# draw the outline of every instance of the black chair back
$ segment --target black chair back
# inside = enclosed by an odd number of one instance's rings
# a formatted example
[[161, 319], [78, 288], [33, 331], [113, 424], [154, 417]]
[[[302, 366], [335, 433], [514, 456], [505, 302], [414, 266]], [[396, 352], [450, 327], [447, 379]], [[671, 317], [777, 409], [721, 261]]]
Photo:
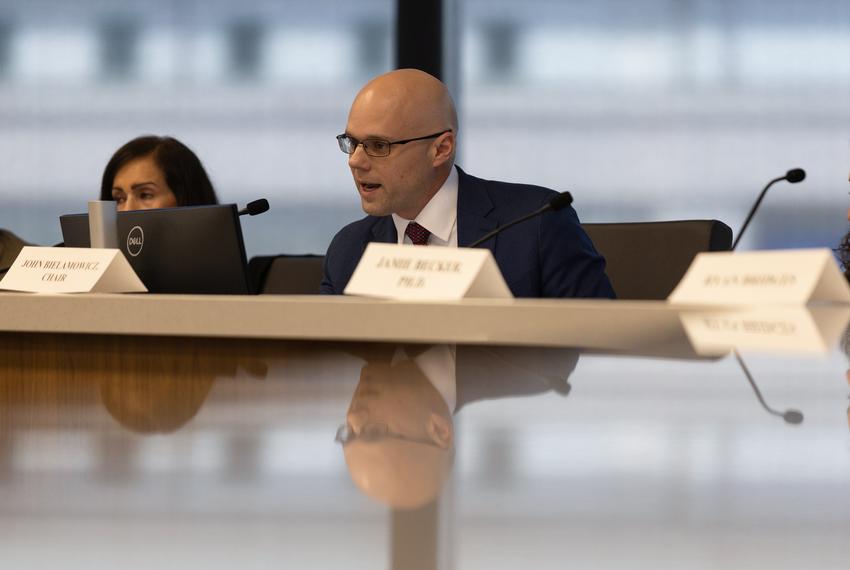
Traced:
[[320, 285], [323, 275], [323, 264], [324, 256], [316, 255], [277, 255], [275, 256], [260, 256], [252, 258], [248, 265], [248, 272], [255, 292], [261, 294], [319, 294]]
[[688, 220], [678, 221], [623, 223], [590, 223], [582, 225], [597, 249], [605, 258], [607, 263], [606, 272], [619, 299], [640, 299], [659, 300], [666, 299], [684, 275], [697, 253], [707, 251], [728, 251], [732, 243], [732, 231], [725, 223], [715, 220]]
[[4, 229], [0, 229], [0, 270], [9, 267], [17, 257], [23, 247], [29, 244], [10, 231]]

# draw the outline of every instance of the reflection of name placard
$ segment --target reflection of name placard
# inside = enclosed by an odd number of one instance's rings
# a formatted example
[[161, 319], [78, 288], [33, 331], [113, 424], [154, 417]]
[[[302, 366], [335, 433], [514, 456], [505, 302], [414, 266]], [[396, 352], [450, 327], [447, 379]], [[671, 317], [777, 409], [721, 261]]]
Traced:
[[147, 291], [120, 250], [114, 249], [24, 247], [0, 284], [0, 289], [40, 293], [72, 293], [91, 292], [114, 293]]
[[429, 247], [378, 243], [369, 243], [345, 290], [345, 294], [408, 300], [449, 300], [465, 298], [512, 298], [511, 294], [489, 250], [485, 249], [454, 248], [433, 246]]
[[850, 288], [839, 269], [829, 249], [801, 249], [737, 253], [729, 252], [706, 252], [697, 255], [682, 280], [668, 298], [672, 303], [695, 304], [804, 304], [810, 301], [826, 301], [850, 303]]
[[712, 354], [744, 349], [789, 352], [826, 352], [832, 349], [850, 319], [850, 307], [791, 307], [785, 306], [756, 308], [737, 311], [682, 313], [680, 317], [684, 328], [695, 350], [701, 354]]

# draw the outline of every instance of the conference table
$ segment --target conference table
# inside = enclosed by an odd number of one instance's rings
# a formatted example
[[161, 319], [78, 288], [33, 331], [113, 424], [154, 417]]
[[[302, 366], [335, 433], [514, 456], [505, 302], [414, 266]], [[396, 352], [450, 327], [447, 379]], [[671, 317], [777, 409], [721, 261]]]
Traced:
[[342, 297], [125, 295], [37, 295], [0, 292], [0, 568], [338, 568], [353, 569], [650, 568], [847, 568], [850, 564], [850, 393], [846, 329], [850, 316], [847, 306], [769, 307], [678, 306], [663, 302], [576, 300], [472, 300], [420, 303]]

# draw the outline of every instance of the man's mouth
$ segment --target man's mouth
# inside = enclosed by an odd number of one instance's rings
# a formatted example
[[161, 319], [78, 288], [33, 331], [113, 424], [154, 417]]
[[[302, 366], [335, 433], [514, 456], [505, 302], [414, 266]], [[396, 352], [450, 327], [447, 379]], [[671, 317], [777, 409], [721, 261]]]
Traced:
[[370, 192], [375, 190], [381, 187], [381, 184], [362, 181], [358, 183], [359, 188], [364, 192]]

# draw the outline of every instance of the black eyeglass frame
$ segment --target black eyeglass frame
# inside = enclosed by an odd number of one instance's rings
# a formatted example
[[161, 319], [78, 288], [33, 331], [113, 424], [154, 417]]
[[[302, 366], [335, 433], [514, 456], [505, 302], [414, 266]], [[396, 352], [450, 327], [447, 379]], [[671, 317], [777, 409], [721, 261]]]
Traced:
[[[350, 155], [354, 154], [358, 146], [363, 145], [364, 151], [368, 156], [375, 157], [385, 157], [390, 155], [390, 150], [393, 145], [399, 145], [422, 140], [432, 139], [453, 131], [453, 129], [447, 129], [440, 132], [424, 136], [396, 141], [390, 141], [386, 139], [378, 138], [366, 138], [361, 141], [345, 133], [336, 136], [340, 150], [344, 153]], [[374, 154], [369, 152], [367, 144], [371, 142], [379, 142], [387, 144], [387, 154]], [[350, 141], [353, 145], [350, 152], [345, 149], [346, 141]]]
[[379, 441], [385, 439], [391, 439], [427, 445], [443, 449], [439, 444], [429, 439], [413, 438], [392, 432], [384, 422], [371, 422], [364, 427], [360, 434], [356, 433], [348, 424], [343, 424], [338, 428], [334, 438], [335, 442], [342, 444], [343, 446], [356, 440], [371, 442]]

